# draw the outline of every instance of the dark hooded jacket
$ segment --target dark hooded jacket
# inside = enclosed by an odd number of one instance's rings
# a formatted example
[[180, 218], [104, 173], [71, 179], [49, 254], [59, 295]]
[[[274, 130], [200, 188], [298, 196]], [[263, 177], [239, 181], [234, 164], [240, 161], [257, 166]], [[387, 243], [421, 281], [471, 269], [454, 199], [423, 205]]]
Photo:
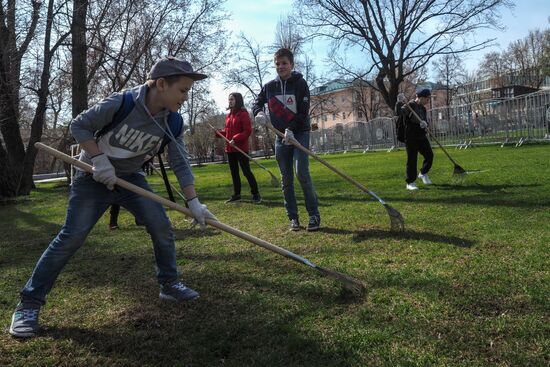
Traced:
[[[413, 140], [417, 140], [426, 139], [427, 131], [420, 127], [420, 123], [416, 117], [409, 109], [406, 105], [402, 105], [401, 110], [406, 124], [405, 133], [405, 141]], [[427, 115], [426, 108], [413, 100], [407, 104], [411, 107], [422, 120], [427, 121], [426, 118]]]
[[287, 80], [282, 80], [278, 77], [264, 85], [253, 106], [253, 113], [255, 117], [263, 109], [266, 102], [268, 104], [270, 119], [273, 126], [281, 132], [288, 128], [295, 133], [310, 130], [310, 119], [309, 115], [310, 99], [310, 92], [306, 81], [300, 73], [293, 71]]

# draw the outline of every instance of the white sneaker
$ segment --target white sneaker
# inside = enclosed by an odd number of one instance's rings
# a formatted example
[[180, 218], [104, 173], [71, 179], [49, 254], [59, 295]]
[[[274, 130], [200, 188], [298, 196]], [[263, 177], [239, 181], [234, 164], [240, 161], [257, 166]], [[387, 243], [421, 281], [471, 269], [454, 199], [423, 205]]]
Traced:
[[422, 175], [424, 174], [419, 173], [418, 177], [421, 178], [422, 182], [426, 185], [431, 185], [432, 183], [432, 181], [430, 179], [427, 174]]
[[406, 189], [411, 191], [418, 190], [418, 188], [416, 184], [417, 183], [411, 182], [413, 183], [409, 183], [406, 185]]

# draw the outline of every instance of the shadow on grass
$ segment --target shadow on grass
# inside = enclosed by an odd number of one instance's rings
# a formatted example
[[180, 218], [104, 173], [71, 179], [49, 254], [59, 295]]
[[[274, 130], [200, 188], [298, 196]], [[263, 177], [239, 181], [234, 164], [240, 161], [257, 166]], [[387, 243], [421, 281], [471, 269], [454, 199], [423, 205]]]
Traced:
[[[157, 304], [137, 305], [132, 309], [127, 309], [118, 317], [116, 327], [105, 327], [93, 329], [81, 327], [48, 327], [43, 330], [42, 334], [54, 340], [55, 344], [68, 343], [89, 352], [87, 358], [92, 355], [97, 364], [110, 365], [163, 366], [179, 365], [184, 366], [281, 366], [285, 365], [300, 366], [351, 366], [346, 360], [352, 356], [353, 352], [326, 349], [312, 338], [303, 337], [303, 333], [292, 332], [292, 325], [298, 322], [305, 311], [285, 312], [274, 319], [266, 315], [264, 307], [257, 305], [249, 307], [243, 303], [223, 304], [213, 301], [199, 300], [200, 304], [169, 306]], [[73, 354], [71, 363], [78, 362], [78, 356]]]
[[453, 245], [459, 247], [468, 248], [473, 246], [476, 242], [471, 240], [454, 236], [449, 236], [428, 232], [423, 232], [408, 230], [403, 232], [385, 231], [377, 229], [369, 229], [357, 233], [353, 238], [354, 241], [359, 242], [374, 238], [379, 239], [387, 239], [389, 238], [410, 240], [427, 241], [437, 243], [444, 243]]
[[[350, 348], [322, 345], [318, 334], [303, 332], [301, 322], [309, 315], [333, 308], [340, 314], [350, 301], [329, 284], [318, 284], [314, 269], [301, 269], [299, 264], [292, 264], [283, 259], [263, 261], [262, 269], [233, 268], [225, 266], [231, 257], [243, 261], [239, 254], [217, 257], [224, 271], [215, 271], [218, 264], [209, 264], [209, 271], [187, 272], [185, 278], [193, 287], [201, 292], [201, 299], [181, 304], [166, 303], [158, 300], [158, 287], [152, 275], [150, 250], [142, 247], [131, 255], [111, 253], [108, 246], [100, 247], [91, 246], [81, 250], [81, 257], [64, 270], [52, 295], [57, 301], [67, 296], [70, 300], [64, 309], [48, 304], [42, 313], [43, 327], [41, 343], [46, 342], [57, 351], [52, 360], [66, 361], [66, 354], [71, 353], [71, 365], [79, 366], [98, 365], [166, 366], [170, 365], [201, 366], [350, 366], [349, 361], [359, 358]], [[97, 299], [81, 294], [82, 289], [87, 289], [90, 294], [101, 296]], [[260, 263], [262, 255], [250, 255]]]
[[389, 203], [402, 202], [429, 203], [461, 205], [465, 204], [489, 207], [501, 207], [522, 208], [533, 209], [543, 207], [550, 207], [550, 200], [546, 199], [538, 200], [532, 198], [528, 200], [522, 198], [519, 193], [515, 194], [501, 193], [500, 196], [492, 196], [478, 195], [464, 196], [464, 195], [445, 197], [420, 197], [416, 195], [413, 197], [390, 197], [386, 199]]
[[[57, 234], [62, 226], [62, 223], [53, 223], [42, 220], [37, 215], [19, 210], [14, 206], [9, 216], [3, 216], [3, 222], [0, 228], [4, 228], [2, 232], [6, 235], [0, 242], [3, 249], [9, 251], [15, 256], [16, 253], [24, 253], [26, 260], [30, 255], [35, 263], [38, 259], [38, 257], [51, 241]], [[19, 266], [28, 264], [26, 262], [20, 263]], [[21, 223], [25, 223], [24, 229], [22, 229]]]
[[464, 191], [479, 191], [485, 193], [492, 193], [501, 191], [509, 189], [519, 189], [539, 187], [543, 185], [537, 184], [530, 184], [514, 185], [510, 184], [504, 185], [489, 185], [477, 183], [473, 185], [465, 185], [439, 184], [434, 184], [431, 186], [441, 190]]

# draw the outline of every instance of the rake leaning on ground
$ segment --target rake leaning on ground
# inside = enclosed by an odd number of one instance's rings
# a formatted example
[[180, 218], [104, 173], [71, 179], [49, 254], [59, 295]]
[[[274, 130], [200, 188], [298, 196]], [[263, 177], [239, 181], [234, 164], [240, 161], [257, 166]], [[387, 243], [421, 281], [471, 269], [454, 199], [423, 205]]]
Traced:
[[226, 142], [241, 153], [248, 159], [257, 165], [271, 176], [271, 184], [274, 188], [279, 186], [279, 180], [264, 166], [258, 162], [238, 147], [234, 144], [209, 123], [208, 122], [209, 127], [213, 129], [218, 136], [222, 137]]
[[[282, 248], [225, 224], [215, 220], [205, 219], [206, 223], [214, 227], [257, 245], [263, 248], [305, 265], [318, 271], [324, 275], [340, 282], [346, 289], [350, 291], [356, 296], [364, 295], [365, 287], [360, 281], [349, 276], [333, 270], [321, 267], [302, 257]], [[193, 217], [190, 210], [180, 205], [119, 178], [117, 178], [116, 185], [124, 188], [184, 214], [192, 219]], [[77, 160], [44, 144], [37, 142], [35, 147], [63, 161], [68, 164], [71, 164], [89, 173], [92, 173], [92, 166]]]
[[[387, 212], [390, 218], [391, 230], [394, 231], [404, 231], [404, 220], [401, 214], [396, 209], [392, 207], [377, 195], [366, 187], [330, 164], [303, 146], [293, 138], [291, 142], [295, 147], [301, 150], [318, 161], [337, 174], [375, 199], [383, 205]], [[266, 126], [272, 131], [280, 137], [284, 139], [284, 134], [272, 126], [274, 125], [267, 121]]]
[[[453, 176], [460, 180], [464, 180], [466, 173], [467, 175], [467, 171], [463, 168], [451, 157], [447, 151], [439, 142], [432, 133], [428, 127], [427, 131], [430, 136], [430, 138], [434, 140], [442, 150], [448, 158], [454, 165]], [[422, 120], [409, 104], [410, 103], [406, 103], [406, 105], [418, 121], [418, 122], [422, 121]]]

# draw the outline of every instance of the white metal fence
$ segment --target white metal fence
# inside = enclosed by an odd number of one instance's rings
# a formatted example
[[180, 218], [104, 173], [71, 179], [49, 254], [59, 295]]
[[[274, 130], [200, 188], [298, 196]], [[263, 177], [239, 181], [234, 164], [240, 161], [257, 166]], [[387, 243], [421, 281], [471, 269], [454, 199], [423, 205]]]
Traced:
[[[519, 145], [526, 141], [545, 141], [550, 142], [550, 90], [544, 90], [514, 98], [479, 101], [464, 105], [444, 107], [428, 110], [428, 118], [433, 134], [437, 137], [441, 144], [448, 146], [466, 147], [475, 144], [496, 144], [511, 143]], [[315, 131], [311, 135], [311, 148], [318, 152], [326, 152], [364, 149], [388, 149], [404, 145], [397, 141], [396, 136], [394, 118], [376, 118], [367, 122], [357, 122], [338, 126], [334, 128]]]

